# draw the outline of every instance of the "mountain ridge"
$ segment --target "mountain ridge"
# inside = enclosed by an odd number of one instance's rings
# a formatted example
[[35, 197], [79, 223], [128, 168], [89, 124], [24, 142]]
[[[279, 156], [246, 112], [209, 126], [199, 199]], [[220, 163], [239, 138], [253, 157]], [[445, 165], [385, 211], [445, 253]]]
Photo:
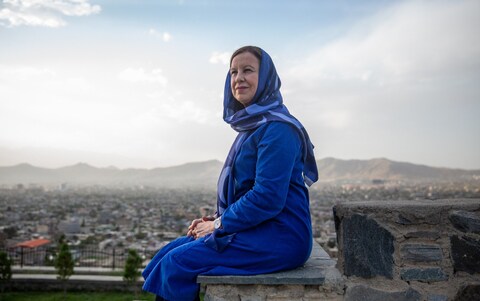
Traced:
[[[97, 167], [81, 162], [73, 165], [56, 168], [46, 168], [34, 166], [28, 163], [21, 163], [16, 165], [0, 167], [0, 185], [28, 184], [49, 185], [58, 185], [62, 183], [68, 183], [74, 185], [143, 185], [175, 188], [184, 187], [197, 187], [214, 188], [218, 179], [223, 163], [217, 160], [209, 160], [207, 161], [193, 162], [167, 167], [158, 167], [149, 169], [141, 168], [129, 168], [121, 169], [114, 166], [102, 167]], [[354, 159], [348, 160], [327, 157], [317, 161], [320, 182], [332, 183], [341, 182], [356, 182], [378, 180], [404, 182], [434, 182], [457, 181], [480, 181], [480, 170], [470, 170], [440, 167], [433, 167], [425, 165], [394, 161], [384, 158], [376, 158], [365, 160]]]

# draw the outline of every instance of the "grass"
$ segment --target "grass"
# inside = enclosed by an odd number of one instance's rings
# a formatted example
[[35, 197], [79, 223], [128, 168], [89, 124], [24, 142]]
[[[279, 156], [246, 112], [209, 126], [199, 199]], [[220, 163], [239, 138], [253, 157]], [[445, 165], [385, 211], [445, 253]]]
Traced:
[[106, 292], [67, 292], [65, 300], [64, 298], [63, 292], [7, 292], [0, 296], [0, 301], [33, 301], [31, 300], [40, 301], [128, 301], [137, 300], [154, 301], [156, 297], [152, 294], [142, 293], [135, 298], [134, 293]]
[[[7, 292], [9, 293], [0, 294], [0, 301], [33, 301], [31, 300], [40, 301], [130, 301], [134, 300], [151, 301], [155, 301], [155, 295], [142, 292], [135, 298], [134, 294], [130, 293], [108, 292], [67, 292], [66, 299], [64, 299], [63, 292]], [[200, 299], [203, 301], [204, 294], [200, 294]]]

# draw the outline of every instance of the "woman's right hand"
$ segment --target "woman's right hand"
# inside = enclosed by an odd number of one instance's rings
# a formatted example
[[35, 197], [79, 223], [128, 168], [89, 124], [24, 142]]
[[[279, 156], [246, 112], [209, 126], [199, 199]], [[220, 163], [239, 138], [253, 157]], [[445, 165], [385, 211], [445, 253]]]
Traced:
[[187, 236], [195, 236], [194, 232], [193, 232], [198, 224], [204, 221], [202, 218], [198, 218], [200, 219], [194, 219], [191, 224], [188, 228]]
[[212, 216], [205, 216], [203, 217], [198, 219], [194, 219], [191, 224], [188, 228], [187, 236], [192, 236], [196, 238], [197, 238], [197, 234], [195, 232], [196, 228], [199, 223], [202, 223], [208, 221], [214, 221], [216, 217]]

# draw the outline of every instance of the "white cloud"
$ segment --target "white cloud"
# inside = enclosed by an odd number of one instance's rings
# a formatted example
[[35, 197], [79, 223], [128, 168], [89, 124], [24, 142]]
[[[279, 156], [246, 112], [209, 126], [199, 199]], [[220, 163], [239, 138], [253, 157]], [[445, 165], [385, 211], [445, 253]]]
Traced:
[[207, 110], [197, 105], [191, 101], [182, 101], [184, 102], [177, 101], [173, 101], [173, 99], [170, 101], [160, 103], [159, 108], [160, 115], [164, 115], [173, 120], [180, 122], [193, 122], [202, 124], [207, 123], [213, 120], [211, 113]]
[[13, 80], [21, 80], [19, 81], [30, 80], [36, 77], [52, 77], [56, 75], [55, 71], [47, 68], [41, 68], [30, 66], [12, 66], [0, 65], [0, 79], [8, 81]]
[[159, 38], [163, 40], [164, 42], [168, 42], [172, 39], [172, 35], [168, 32], [159, 33], [156, 29], [152, 28], [150, 28], [148, 32], [148, 34], [157, 38]]
[[348, 127], [351, 122], [351, 116], [350, 112], [346, 111], [328, 111], [323, 113], [319, 116], [321, 121], [322, 121], [324, 126], [335, 129], [342, 129]]
[[347, 35], [325, 45], [312, 54], [301, 64], [292, 69], [290, 75], [299, 77], [316, 85], [320, 81], [346, 81], [371, 82], [375, 84], [398, 83], [409, 81], [422, 81], [456, 73], [480, 65], [480, 41], [478, 37], [480, 2], [473, 1], [426, 2], [410, 1], [403, 2], [380, 14], [355, 26]]
[[[460, 0], [456, 1], [401, 1], [353, 25], [349, 31], [333, 40], [328, 41], [302, 58], [280, 75], [287, 91], [286, 104], [294, 112], [302, 112], [299, 117], [309, 130], [313, 141], [320, 141], [318, 149], [322, 156], [357, 157], [387, 156], [409, 161], [420, 161], [424, 153], [427, 164], [448, 165], [447, 147], [462, 145], [464, 154], [456, 156], [461, 157], [478, 147], [471, 142], [478, 134], [478, 126], [472, 114], [472, 110], [478, 110], [479, 81], [480, 75], [480, 41], [478, 37], [480, 1]], [[438, 145], [448, 145], [442, 152], [438, 152]], [[431, 154], [439, 154], [435, 160]], [[444, 162], [439, 161], [442, 156]]]
[[93, 5], [89, 3], [89, 0], [4, 0], [0, 7], [0, 25], [8, 27], [14, 27], [24, 25], [30, 26], [59, 27], [66, 25], [66, 21], [61, 17], [66, 16], [86, 16], [98, 13], [102, 10], [99, 5]]
[[166, 77], [162, 73], [161, 69], [154, 69], [150, 72], [145, 71], [143, 68], [136, 69], [132, 68], [127, 68], [121, 72], [118, 76], [121, 80], [138, 83], [142, 82], [151, 83], [158, 83], [162, 85], [162, 86], [166, 86], [168, 81]]
[[213, 64], [217, 64], [222, 63], [220, 64], [228, 65], [230, 61], [230, 59], [231, 53], [227, 52], [220, 52], [217, 51], [213, 52], [209, 60], [209, 62]]
[[168, 32], [164, 32], [163, 35], [163, 41], [165, 42], [169, 42], [171, 40], [171, 36]]

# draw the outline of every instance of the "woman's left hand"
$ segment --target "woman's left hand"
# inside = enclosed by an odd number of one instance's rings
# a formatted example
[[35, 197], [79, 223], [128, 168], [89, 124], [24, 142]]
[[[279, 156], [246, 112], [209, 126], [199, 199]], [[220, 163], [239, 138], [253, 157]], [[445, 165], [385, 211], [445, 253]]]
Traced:
[[196, 227], [193, 231], [194, 238], [197, 239], [205, 236], [213, 232], [214, 230], [214, 222], [212, 221], [205, 221], [196, 225]]

